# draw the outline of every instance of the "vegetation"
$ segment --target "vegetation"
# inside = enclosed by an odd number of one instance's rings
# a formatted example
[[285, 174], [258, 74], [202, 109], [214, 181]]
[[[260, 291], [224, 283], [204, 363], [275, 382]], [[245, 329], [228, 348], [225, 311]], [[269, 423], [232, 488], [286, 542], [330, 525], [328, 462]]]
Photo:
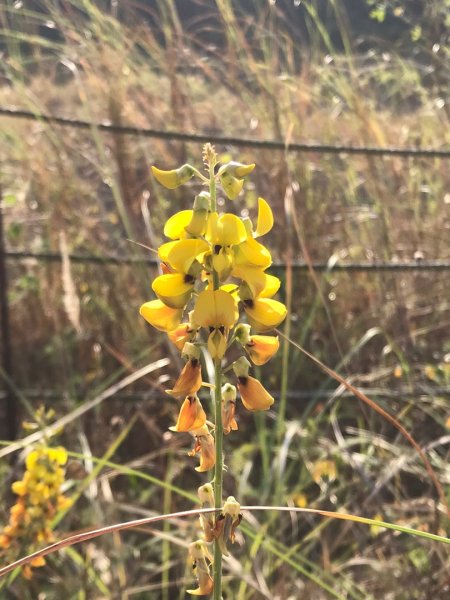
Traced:
[[[229, 468], [224, 477], [224, 496], [233, 495], [243, 504], [340, 511], [444, 536], [449, 532], [446, 508], [422, 459], [395, 426], [315, 365], [297, 346], [304, 347], [396, 418], [424, 451], [450, 503], [448, 461], [450, 359], [448, 277], [440, 271], [340, 271], [335, 264], [449, 258], [449, 169], [444, 159], [287, 152], [215, 146], [222, 164], [234, 158], [258, 165], [235, 208], [256, 215], [258, 194], [270, 201], [276, 220], [269, 240], [273, 259], [287, 266], [270, 270], [282, 280], [282, 299], [291, 315], [280, 328], [295, 344], [283, 343], [276, 357], [256, 375], [277, 400], [264, 416], [238, 410], [239, 430], [224, 444]], [[24, 420], [37, 422], [37, 432], [20, 432], [24, 444], [15, 446], [4, 431], [0, 468], [4, 487], [0, 523], [7, 525], [17, 497], [7, 489], [25, 473], [25, 454], [38, 449], [43, 404], [57, 413], [51, 445], [66, 447], [69, 457], [62, 494], [72, 502], [53, 519], [54, 537], [136, 518], [197, 508], [196, 488], [207, 480], [192, 470], [183, 435], [170, 432], [179, 408], [165, 393], [183, 366], [165, 335], [152, 331], [137, 314], [157, 270], [138, 260], [131, 264], [75, 263], [71, 254], [148, 258], [150, 252], [138, 244], [158, 248], [165, 240], [162, 227], [170, 215], [189, 206], [202, 187], [196, 180], [168, 193], [149, 176], [151, 163], [167, 170], [185, 162], [198, 163], [198, 144], [72, 128], [0, 117], [0, 179], [7, 250], [58, 254], [63, 260], [8, 260], [12, 372], [1, 371], [3, 398], [13, 397]], [[174, 0], [120, 4], [84, 1], [8, 2], [0, 8], [1, 32], [0, 105], [92, 121], [187, 132], [333, 144], [416, 147], [448, 147], [448, 48], [440, 24], [444, 2], [428, 2], [426, 12], [410, 15], [407, 3], [396, 2], [405, 26], [396, 45], [372, 37], [396, 16], [383, 2], [371, 7], [374, 29], [360, 40], [344, 3], [307, 1], [283, 11], [277, 3], [249, 2], [245, 12], [229, 0], [201, 4], [194, 18], [181, 14]], [[446, 595], [449, 560], [445, 544], [388, 528], [293, 511], [246, 512], [230, 557], [224, 561], [224, 598], [324, 598], [419, 600]], [[46, 557], [46, 565], [32, 570], [31, 580], [16, 571], [0, 579], [1, 598], [183, 598], [193, 582], [185, 554], [188, 543], [198, 535], [198, 520], [190, 516], [103, 536]], [[325, 273], [289, 268], [298, 259], [328, 263]], [[292, 26], [294, 10], [302, 11], [301, 40]]]

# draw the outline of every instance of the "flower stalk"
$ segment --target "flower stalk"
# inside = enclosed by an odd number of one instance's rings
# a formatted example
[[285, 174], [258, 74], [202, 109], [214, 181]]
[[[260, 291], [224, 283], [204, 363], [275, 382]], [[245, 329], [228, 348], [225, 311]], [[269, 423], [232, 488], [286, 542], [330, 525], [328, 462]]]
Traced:
[[[233, 161], [219, 166], [214, 147], [207, 143], [202, 154], [207, 177], [188, 164], [167, 172], [152, 166], [153, 173], [158, 182], [171, 190], [196, 178], [208, 189], [196, 194], [192, 209], [181, 211], [170, 217], [164, 226], [164, 234], [171, 240], [161, 245], [158, 252], [163, 272], [151, 283], [157, 299], [145, 303], [140, 310], [141, 315], [154, 327], [166, 333], [180, 352], [186, 363], [171, 389], [165, 391], [180, 405], [177, 422], [170, 430], [194, 437], [194, 445], [189, 455], [200, 454], [200, 462], [195, 471], [202, 473], [214, 469], [213, 480], [199, 487], [200, 504], [215, 509], [210, 518], [201, 518], [202, 537], [191, 543], [189, 552], [198, 587], [188, 591], [192, 595], [211, 595], [214, 600], [222, 600], [222, 555], [228, 555], [227, 543], [233, 543], [241, 519], [239, 503], [231, 496], [223, 502], [224, 436], [238, 429], [236, 400], [238, 391], [244, 408], [250, 411], [269, 410], [274, 400], [260, 382], [249, 374], [251, 364], [245, 357], [246, 353], [254, 365], [264, 365], [278, 350], [279, 344], [277, 336], [264, 335], [283, 321], [286, 315], [286, 306], [273, 298], [280, 286], [280, 280], [266, 272], [272, 261], [269, 250], [256, 239], [269, 232], [274, 222], [272, 211], [265, 199], [259, 198], [256, 224], [231, 212], [218, 212], [217, 194], [218, 187], [229, 200], [237, 200], [244, 186], [244, 178], [254, 170], [255, 164], [246, 165]], [[207, 385], [202, 378], [201, 350], [206, 348], [214, 365], [214, 381]], [[202, 404], [201, 392], [203, 387], [211, 387], [213, 419], [209, 420]], [[231, 357], [230, 367], [222, 368], [224, 356]], [[247, 322], [238, 322], [242, 316]]]

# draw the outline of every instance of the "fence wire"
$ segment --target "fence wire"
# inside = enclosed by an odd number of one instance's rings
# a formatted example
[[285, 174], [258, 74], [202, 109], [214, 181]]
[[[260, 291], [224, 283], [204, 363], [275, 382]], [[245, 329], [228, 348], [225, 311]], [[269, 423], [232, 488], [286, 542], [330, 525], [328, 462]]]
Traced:
[[[295, 270], [306, 271], [311, 267], [317, 272], [336, 271], [438, 271], [450, 270], [450, 260], [416, 260], [414, 261], [382, 262], [375, 262], [371, 263], [365, 262], [341, 263], [332, 261], [326, 262], [314, 262], [310, 265], [304, 261], [293, 261], [290, 266]], [[159, 259], [150, 257], [141, 257], [98, 255], [70, 254], [68, 258], [72, 263], [90, 264], [130, 265], [139, 264], [146, 264], [150, 266], [157, 266], [161, 263]], [[42, 253], [23, 251], [4, 251], [3, 255], [8, 259], [18, 261], [33, 260], [47, 262], [62, 262], [62, 254], [49, 252]], [[287, 269], [287, 264], [280, 261], [274, 261], [270, 267], [274, 269]]]
[[196, 134], [177, 131], [167, 131], [129, 126], [116, 125], [108, 121], [94, 122], [62, 117], [12, 108], [2, 107], [0, 111], [0, 115], [12, 118], [39, 121], [43, 123], [56, 124], [66, 127], [82, 129], [93, 129], [110, 133], [126, 135], [133, 135], [170, 141], [177, 141], [203, 143], [208, 142], [239, 147], [250, 147], [262, 149], [309, 153], [366, 155], [438, 158], [450, 158], [450, 148], [414, 148], [336, 145], [311, 143], [302, 143], [272, 140], [259, 140], [247, 138], [228, 136], [223, 136], [212, 133], [206, 133]]

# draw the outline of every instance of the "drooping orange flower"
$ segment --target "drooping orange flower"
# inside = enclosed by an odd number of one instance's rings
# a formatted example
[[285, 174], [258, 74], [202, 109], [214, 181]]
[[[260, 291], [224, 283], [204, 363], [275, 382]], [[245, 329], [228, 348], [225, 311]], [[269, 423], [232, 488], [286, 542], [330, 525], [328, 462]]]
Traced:
[[188, 395], [185, 399], [181, 407], [176, 425], [169, 428], [172, 430], [178, 432], [188, 432], [203, 427], [206, 422], [206, 414], [197, 395]]
[[201, 365], [198, 358], [190, 358], [185, 365], [182, 370], [172, 389], [165, 391], [170, 395], [180, 399], [191, 395], [195, 395], [202, 385], [202, 380]]

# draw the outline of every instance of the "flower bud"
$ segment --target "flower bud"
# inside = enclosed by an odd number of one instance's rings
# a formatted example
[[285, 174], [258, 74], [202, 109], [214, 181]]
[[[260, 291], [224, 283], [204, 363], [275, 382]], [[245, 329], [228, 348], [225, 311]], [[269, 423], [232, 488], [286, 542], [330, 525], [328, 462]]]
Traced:
[[253, 171], [255, 167], [255, 163], [249, 164], [245, 164], [234, 161], [231, 161], [221, 166], [218, 172], [220, 178], [225, 172], [239, 179], [242, 179]]
[[230, 200], [236, 199], [242, 190], [244, 181], [242, 179], [238, 179], [226, 172], [221, 175], [220, 180], [224, 191], [227, 196]]
[[174, 189], [188, 181], [194, 176], [195, 172], [194, 168], [190, 164], [185, 164], [177, 169], [167, 171], [161, 170], [154, 166], [150, 167], [154, 176], [160, 184], [169, 189]]

